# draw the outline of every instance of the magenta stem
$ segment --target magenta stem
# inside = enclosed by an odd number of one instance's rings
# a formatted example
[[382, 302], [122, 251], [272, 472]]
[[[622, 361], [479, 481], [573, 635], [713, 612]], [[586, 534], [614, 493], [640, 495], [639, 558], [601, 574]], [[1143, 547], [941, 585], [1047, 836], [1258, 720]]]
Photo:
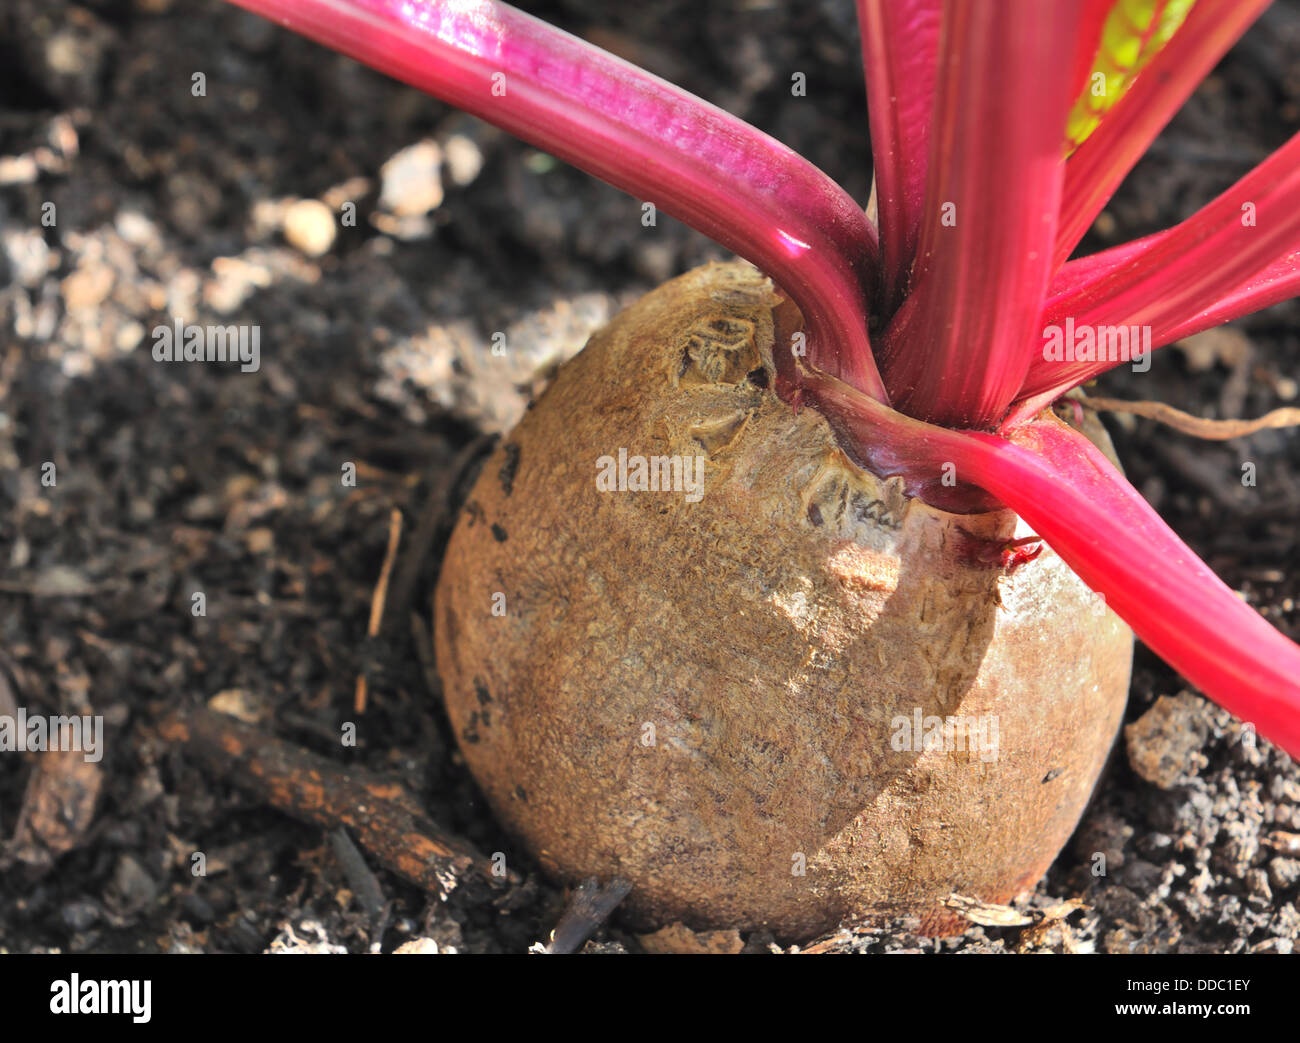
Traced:
[[782, 144], [719, 109], [587, 43], [501, 3], [484, 0], [438, 3], [413, 0], [232, 0], [239, 4], [494, 124], [679, 219], [759, 266], [795, 300], [806, 318], [809, 356], [877, 399], [887, 399], [868, 343], [866, 303], [878, 280], [875, 231], [859, 206], [823, 173]]

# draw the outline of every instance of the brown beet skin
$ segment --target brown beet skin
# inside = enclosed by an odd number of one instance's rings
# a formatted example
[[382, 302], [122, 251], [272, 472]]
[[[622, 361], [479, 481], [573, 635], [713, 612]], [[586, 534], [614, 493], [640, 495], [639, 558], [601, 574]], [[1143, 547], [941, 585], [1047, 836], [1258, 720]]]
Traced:
[[[502, 823], [559, 879], [622, 876], [634, 885], [623, 911], [634, 927], [769, 928], [781, 939], [804, 939], [848, 921], [912, 915], [932, 934], [958, 926], [943, 899], [954, 892], [998, 903], [1034, 885], [1068, 838], [1095, 786], [1122, 717], [1131, 666], [1132, 634], [1050, 550], [1009, 572], [995, 563], [1000, 542], [1029, 532], [1011, 512], [951, 515], [904, 496], [898, 480], [879, 481], [844, 458], [823, 418], [808, 408], [797, 415], [770, 391], [775, 293], [762, 275], [739, 263], [702, 267], [658, 288], [593, 337], [485, 465], [451, 538], [435, 598], [436, 647], [448, 712], [467, 762]], [[617, 460], [620, 448], [631, 457], [681, 457], [689, 466], [677, 491], [602, 491], [600, 457]], [[690, 493], [699, 456], [703, 496]], [[925, 718], [954, 718], [946, 734]], [[920, 737], [904, 729], [920, 715]]]

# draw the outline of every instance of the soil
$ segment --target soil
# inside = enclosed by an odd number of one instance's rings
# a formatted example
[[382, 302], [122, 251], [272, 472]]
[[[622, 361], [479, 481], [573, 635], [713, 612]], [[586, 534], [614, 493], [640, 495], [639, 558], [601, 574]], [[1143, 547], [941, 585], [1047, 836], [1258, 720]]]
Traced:
[[[0, 772], [0, 951], [389, 951], [416, 938], [443, 951], [521, 952], [549, 937], [568, 901], [498, 830], [460, 759], [419, 641], [453, 510], [492, 436], [509, 428], [555, 367], [623, 304], [722, 250], [664, 216], [646, 229], [639, 203], [438, 103], [215, 0], [10, 0], [0, 25], [0, 712], [103, 714], [105, 757], [93, 768], [9, 753]], [[968, 933], [937, 942], [907, 929], [846, 929], [810, 947], [819, 951], [1291, 951], [1300, 934], [1300, 768], [1203, 699], [1139, 646], [1126, 732], [1086, 819], [1044, 881], [1012, 909], [973, 909]], [[867, 199], [870, 161], [851, 1], [794, 4], [668, 0], [616, 10], [590, 0], [524, 6], [654, 70], [771, 132]], [[519, 880], [496, 890], [464, 880], [443, 901], [378, 868], [372, 876], [321, 829], [295, 821], [163, 739], [157, 724], [169, 709], [210, 704], [341, 766], [401, 778], [436, 822], [488, 853], [506, 851]], [[1300, 461], [1293, 431], [1268, 431], [1227, 443], [1199, 443], [1143, 420], [1114, 417], [1108, 422], [1132, 481], [1224, 579], [1292, 638], [1300, 636]], [[1089, 251], [1171, 225], [1232, 182], [1300, 127], [1300, 3], [1275, 4], [1206, 82], [1127, 181], [1082, 248]], [[1292, 301], [1157, 356], [1150, 372], [1109, 374], [1099, 390], [1117, 397], [1158, 399], [1202, 416], [1254, 416], [1295, 400], [1300, 308]], [[187, 322], [255, 324], [260, 330], [259, 369], [155, 362], [152, 331], [176, 316]], [[396, 566], [420, 571], [399, 618], [369, 637], [372, 595], [384, 565], [393, 511], [402, 513], [407, 544], [430, 500], [439, 514], [431, 550]], [[594, 950], [775, 948], [770, 938], [668, 934], [645, 942], [613, 921], [587, 945]], [[309, 200], [354, 204], [355, 222], [337, 228]], [[807, 96], [791, 96], [792, 73], [806, 73]], [[365, 713], [355, 712], [359, 677], [367, 684]]]

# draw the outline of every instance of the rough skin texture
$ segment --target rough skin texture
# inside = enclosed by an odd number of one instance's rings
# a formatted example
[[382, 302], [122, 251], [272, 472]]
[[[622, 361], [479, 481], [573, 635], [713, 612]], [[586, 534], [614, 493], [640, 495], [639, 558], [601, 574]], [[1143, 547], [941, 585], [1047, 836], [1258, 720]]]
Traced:
[[[1050, 550], [1009, 572], [997, 562], [1000, 544], [1028, 532], [1011, 512], [958, 516], [935, 510], [853, 466], [816, 411], [795, 413], [769, 390], [775, 295], [769, 282], [746, 264], [699, 268], [657, 289], [595, 335], [487, 463], [452, 534], [435, 599], [436, 646], [448, 711], [466, 760], [499, 817], [551, 873], [565, 879], [622, 876], [634, 885], [622, 913], [637, 927], [682, 922], [698, 928], [767, 928], [783, 939], [809, 938], [846, 920], [912, 914], [933, 934], [959, 927], [941, 901], [952, 892], [1000, 902], [1035, 884], [1072, 832], [1103, 768], [1120, 721], [1128, 687], [1133, 637]], [[598, 459], [630, 455], [704, 457], [703, 498], [691, 503], [686, 491], [601, 491]], [[919, 715], [974, 719], [987, 729], [976, 736], [952, 728], [938, 749], [910, 739], [901, 726]]]

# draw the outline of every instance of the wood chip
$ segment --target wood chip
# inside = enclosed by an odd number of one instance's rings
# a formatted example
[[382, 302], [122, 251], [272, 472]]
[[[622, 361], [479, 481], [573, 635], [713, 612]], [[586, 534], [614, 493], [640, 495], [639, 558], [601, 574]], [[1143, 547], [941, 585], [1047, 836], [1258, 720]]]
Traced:
[[61, 855], [76, 847], [91, 824], [103, 782], [103, 774], [100, 762], [87, 761], [83, 752], [75, 750], [38, 753], [35, 769], [29, 779], [10, 851], [12, 856], [28, 865], [47, 868]]
[[163, 740], [185, 747], [188, 754], [264, 802], [299, 819], [332, 830], [342, 826], [375, 861], [427, 891], [445, 898], [468, 872], [495, 888], [519, 882], [514, 873], [497, 879], [491, 863], [463, 839], [450, 834], [427, 816], [420, 801], [401, 784], [354, 767], [350, 769], [203, 708], [170, 712], [158, 726]]
[[987, 903], [975, 898], [953, 893], [944, 901], [944, 905], [955, 910], [962, 917], [972, 923], [988, 927], [1016, 927], [1029, 925], [1034, 921], [1031, 917], [1008, 906]]

